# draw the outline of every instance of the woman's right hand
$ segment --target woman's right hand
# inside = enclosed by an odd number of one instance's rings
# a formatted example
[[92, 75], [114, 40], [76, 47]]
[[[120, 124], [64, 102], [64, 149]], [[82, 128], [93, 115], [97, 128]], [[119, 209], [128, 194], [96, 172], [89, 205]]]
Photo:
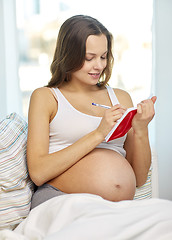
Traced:
[[107, 135], [115, 125], [117, 123], [117, 119], [118, 121], [122, 116], [126, 110], [126, 108], [125, 108], [119, 104], [115, 105], [109, 109], [106, 110], [102, 119], [97, 129], [97, 131], [103, 135], [103, 137], [104, 139]]

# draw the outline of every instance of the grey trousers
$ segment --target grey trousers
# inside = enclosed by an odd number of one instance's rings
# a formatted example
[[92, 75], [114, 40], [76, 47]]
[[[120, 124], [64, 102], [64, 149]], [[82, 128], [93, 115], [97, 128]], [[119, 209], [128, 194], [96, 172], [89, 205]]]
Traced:
[[38, 187], [38, 188], [34, 194], [33, 194], [31, 202], [31, 209], [32, 209], [37, 206], [46, 201], [54, 197], [66, 194], [67, 193], [65, 193], [54, 187], [49, 184], [43, 184], [42, 186]]

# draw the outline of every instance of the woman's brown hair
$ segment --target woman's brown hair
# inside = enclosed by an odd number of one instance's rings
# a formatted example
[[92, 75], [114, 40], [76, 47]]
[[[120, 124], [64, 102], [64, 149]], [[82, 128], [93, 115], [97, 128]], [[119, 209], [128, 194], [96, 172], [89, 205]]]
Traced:
[[86, 46], [86, 41], [89, 35], [99, 35], [103, 34], [106, 36], [108, 44], [107, 65], [103, 72], [102, 71], [101, 77], [99, 81], [99, 86], [106, 85], [109, 80], [110, 79], [113, 65], [112, 42], [113, 37], [109, 31], [97, 20], [89, 16], [81, 15], [76, 15], [66, 20], [62, 25], [59, 31], [54, 57], [50, 68], [52, 76], [47, 86], [48, 87], [57, 87], [61, 85], [65, 81], [70, 81], [71, 77], [71, 73], [72, 73], [82, 68], [85, 60]]

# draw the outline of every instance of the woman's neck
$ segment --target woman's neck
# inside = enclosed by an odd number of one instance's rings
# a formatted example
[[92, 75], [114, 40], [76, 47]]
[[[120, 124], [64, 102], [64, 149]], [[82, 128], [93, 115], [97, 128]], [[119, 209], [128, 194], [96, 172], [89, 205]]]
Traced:
[[73, 92], [84, 92], [82, 93], [90, 92], [88, 93], [93, 92], [101, 89], [96, 85], [92, 85], [81, 83], [76, 82], [72, 81], [68, 82], [63, 83], [63, 85], [58, 88], [61, 89], [62, 89]]

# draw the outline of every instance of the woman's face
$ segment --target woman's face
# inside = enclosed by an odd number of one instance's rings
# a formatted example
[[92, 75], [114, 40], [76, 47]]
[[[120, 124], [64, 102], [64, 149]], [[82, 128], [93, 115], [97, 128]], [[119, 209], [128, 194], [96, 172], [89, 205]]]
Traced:
[[107, 55], [108, 47], [107, 40], [106, 36], [102, 34], [103, 35], [96, 36], [98, 35], [91, 35], [87, 38], [86, 45], [86, 50], [85, 61], [83, 67], [79, 70], [73, 73], [72, 74], [71, 82], [72, 81], [79, 81], [86, 84], [93, 85], [97, 84], [100, 77], [107, 64]]

